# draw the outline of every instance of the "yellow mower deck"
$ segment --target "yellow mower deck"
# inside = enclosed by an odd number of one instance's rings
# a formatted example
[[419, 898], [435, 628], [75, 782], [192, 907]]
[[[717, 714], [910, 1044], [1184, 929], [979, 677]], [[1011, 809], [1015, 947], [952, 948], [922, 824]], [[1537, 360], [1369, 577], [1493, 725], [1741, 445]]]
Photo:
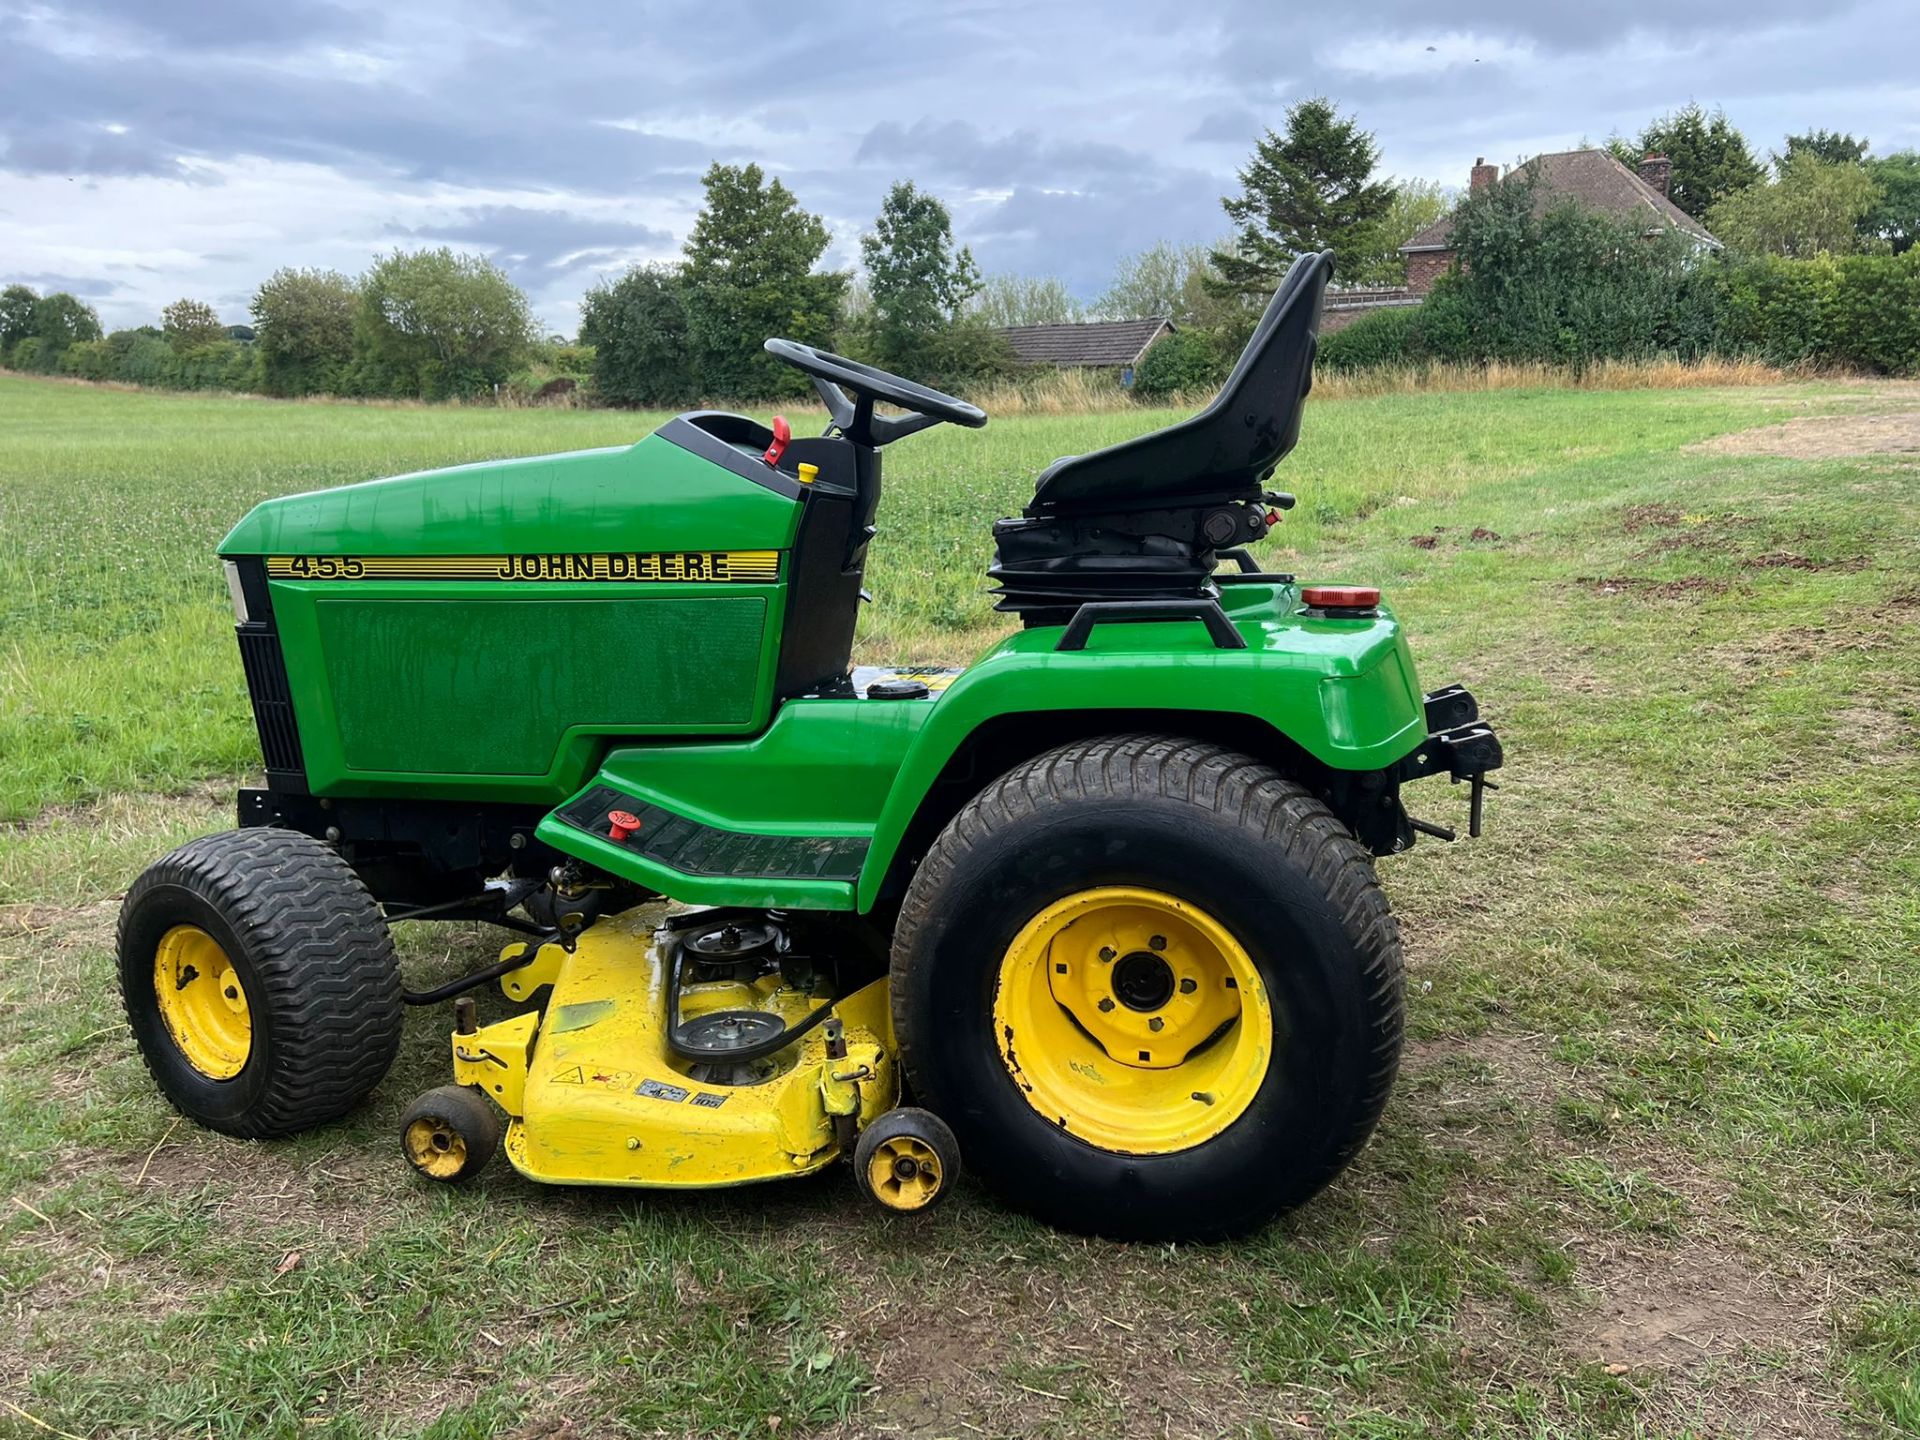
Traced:
[[[755, 1084], [717, 1084], [694, 1077], [697, 1067], [671, 1053], [666, 1041], [668, 961], [647, 920], [640, 912], [604, 920], [581, 936], [571, 956], [555, 943], [501, 983], [511, 998], [524, 999], [551, 983], [546, 1008], [452, 1037], [456, 1082], [480, 1088], [511, 1116], [504, 1149], [515, 1168], [535, 1181], [641, 1187], [710, 1188], [790, 1177], [821, 1168], [840, 1155], [834, 1117], [852, 1116], [860, 1129], [896, 1104], [898, 1093], [887, 981], [872, 982], [839, 1002], [834, 1013], [843, 1022], [847, 1055], [830, 1060], [825, 1027], [816, 1027], [775, 1057], [758, 1063]], [[683, 1019], [720, 1009], [766, 1010], [795, 1024], [824, 1001], [768, 976], [758, 981], [688, 983], [681, 992]]]

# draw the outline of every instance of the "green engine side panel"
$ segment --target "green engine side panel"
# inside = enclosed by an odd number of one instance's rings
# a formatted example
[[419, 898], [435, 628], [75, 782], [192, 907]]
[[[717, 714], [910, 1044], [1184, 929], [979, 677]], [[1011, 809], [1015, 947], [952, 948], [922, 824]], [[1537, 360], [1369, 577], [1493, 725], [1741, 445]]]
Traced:
[[[413, 600], [318, 597], [314, 608], [345, 765], [352, 771], [542, 775], [552, 762], [564, 728], [719, 731], [753, 725], [768, 602], [764, 596], [726, 593], [678, 598]], [[563, 645], [542, 644], [545, 636], [564, 636]]]
[[[767, 725], [798, 503], [655, 435], [632, 446], [454, 467], [271, 500], [252, 510], [222, 543], [222, 556], [264, 556], [310, 787], [317, 794], [411, 795], [556, 803], [581, 787], [611, 737], [749, 734]], [[737, 552], [778, 552], [778, 580], [695, 580], [674, 563], [644, 568], [633, 558]], [[390, 560], [386, 567], [338, 565], [290, 579], [274, 558]], [[593, 556], [617, 558], [592, 562], [601, 579], [575, 582], [564, 562]], [[416, 556], [418, 578], [391, 578], [392, 567]], [[568, 578], [480, 578], [529, 572]]]

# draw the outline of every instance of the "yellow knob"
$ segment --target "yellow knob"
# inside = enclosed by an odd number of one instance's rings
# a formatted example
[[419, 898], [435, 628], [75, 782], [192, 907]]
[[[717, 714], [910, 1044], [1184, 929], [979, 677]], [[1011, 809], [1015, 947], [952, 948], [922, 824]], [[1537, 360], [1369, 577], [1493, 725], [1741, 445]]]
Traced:
[[819, 466], [809, 463], [802, 463], [797, 466], [797, 477], [800, 483], [807, 485], [813, 484], [817, 478], [819, 471]]

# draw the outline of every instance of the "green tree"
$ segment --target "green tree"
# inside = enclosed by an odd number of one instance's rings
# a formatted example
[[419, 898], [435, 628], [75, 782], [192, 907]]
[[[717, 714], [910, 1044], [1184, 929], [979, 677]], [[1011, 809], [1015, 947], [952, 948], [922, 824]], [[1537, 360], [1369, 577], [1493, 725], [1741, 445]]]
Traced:
[[1213, 251], [1212, 261], [1219, 278], [1211, 283], [1215, 293], [1260, 302], [1272, 294], [1294, 257], [1327, 248], [1335, 252], [1337, 274], [1355, 273], [1374, 244], [1372, 233], [1391, 208], [1394, 186], [1372, 178], [1379, 156], [1373, 137], [1322, 97], [1297, 102], [1287, 112], [1284, 136], [1269, 130], [1258, 144], [1251, 162], [1239, 174], [1241, 194], [1223, 199], [1223, 207], [1237, 229], [1229, 244]]
[[352, 355], [355, 319], [360, 297], [352, 280], [331, 270], [281, 268], [260, 285], [248, 306], [256, 328], [256, 345], [262, 358], [265, 389], [276, 395], [297, 395], [333, 390]]
[[1197, 330], [1179, 330], [1153, 344], [1142, 358], [1135, 372], [1134, 388], [1141, 397], [1158, 399], [1185, 393], [1195, 394], [1216, 388], [1224, 378], [1227, 368], [1226, 358], [1212, 336]]
[[1405, 282], [1405, 258], [1398, 253], [1399, 247], [1445, 214], [1450, 204], [1446, 188], [1437, 182], [1415, 179], [1397, 183], [1388, 209], [1374, 225], [1365, 252], [1354, 257], [1353, 268], [1339, 278], [1357, 284], [1390, 285]]
[[16, 344], [34, 334], [34, 315], [40, 298], [34, 290], [24, 284], [10, 284], [0, 291], [0, 358]]
[[1786, 136], [1784, 154], [1776, 157], [1776, 161], [1790, 160], [1804, 155], [1829, 164], [1858, 164], [1864, 161], [1870, 148], [1870, 142], [1864, 138], [1857, 138], [1848, 133], [1819, 129]]
[[1007, 327], [1078, 322], [1086, 318], [1086, 310], [1059, 278], [1051, 276], [1032, 276], [1004, 273], [984, 277], [980, 290], [969, 303], [969, 312], [988, 327]]
[[40, 341], [40, 365], [47, 370], [56, 369], [59, 357], [70, 344], [102, 338], [103, 332], [97, 311], [67, 292], [54, 292], [39, 299], [32, 311], [33, 337]]
[[1244, 300], [1220, 293], [1220, 277], [1211, 260], [1208, 245], [1162, 242], [1119, 261], [1113, 280], [1094, 308], [1107, 319], [1130, 319], [1165, 316], [1184, 331], [1234, 332], [1249, 310]]
[[227, 338], [226, 327], [212, 306], [202, 301], [183, 298], [163, 307], [162, 318], [164, 335], [176, 355], [185, 355], [213, 343]]
[[582, 301], [581, 342], [595, 348], [592, 370], [596, 392], [608, 403], [636, 406], [676, 406], [690, 401], [698, 395], [690, 350], [684, 288], [679, 276], [670, 266], [635, 266], [623, 276], [590, 289]]
[[822, 218], [801, 209], [793, 195], [777, 178], [769, 182], [758, 165], [732, 166], [715, 163], [703, 177], [707, 200], [685, 245], [682, 277], [695, 379], [702, 395], [753, 398], [801, 394], [807, 387], [803, 376], [763, 353], [763, 340], [776, 335], [815, 345], [829, 345], [837, 327], [847, 275], [812, 273], [830, 239]]
[[1441, 358], [1471, 360], [1537, 360], [1578, 366], [1601, 358], [1638, 358], [1667, 353], [1698, 355], [1712, 339], [1711, 293], [1706, 273], [1686, 238], [1672, 232], [1647, 238], [1639, 222], [1611, 216], [1567, 198], [1536, 217], [1534, 179], [1526, 170], [1468, 196], [1455, 210], [1451, 240], [1461, 263], [1440, 279], [1419, 311], [1418, 334], [1401, 338]]
[[873, 232], [862, 237], [861, 248], [872, 303], [871, 330], [873, 352], [879, 364], [899, 372], [926, 374], [941, 338], [958, 323], [963, 305], [981, 289], [980, 274], [968, 249], [954, 246], [950, 214], [939, 198], [918, 190], [910, 181], [895, 182], [883, 202]]
[[533, 332], [528, 300], [503, 272], [483, 257], [460, 254], [444, 248], [379, 256], [362, 281], [356, 325], [356, 346], [396, 392], [434, 398], [477, 393], [504, 379], [527, 349]]
[[1725, 197], [1708, 212], [1706, 225], [1733, 253], [1744, 255], [1776, 255], [1804, 258], [1816, 255], [1851, 253], [1860, 247], [1860, 227], [1881, 199], [1880, 188], [1871, 172], [1857, 163], [1827, 163], [1804, 151], [1781, 160], [1777, 181], [1753, 185]]
[[1862, 232], [1869, 240], [1886, 245], [1896, 255], [1905, 254], [1920, 240], [1920, 152], [1905, 150], [1867, 161], [1867, 170], [1881, 191], [1880, 200], [1862, 220]]
[[1726, 195], [1763, 180], [1765, 172], [1743, 136], [1719, 109], [1709, 113], [1696, 103], [1652, 121], [1633, 144], [1615, 139], [1609, 148], [1630, 168], [1637, 168], [1644, 155], [1663, 154], [1671, 163], [1669, 197], [1677, 207], [1697, 219], [1704, 219], [1706, 211]]

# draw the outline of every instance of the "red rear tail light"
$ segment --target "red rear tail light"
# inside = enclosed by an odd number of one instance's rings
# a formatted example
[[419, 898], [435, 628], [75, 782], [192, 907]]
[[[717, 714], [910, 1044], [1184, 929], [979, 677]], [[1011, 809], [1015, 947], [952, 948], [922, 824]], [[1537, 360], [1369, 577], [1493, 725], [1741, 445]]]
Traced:
[[1355, 586], [1306, 586], [1301, 591], [1302, 601], [1307, 607], [1335, 612], [1350, 611], [1354, 612], [1371, 611], [1380, 603], [1380, 592], [1377, 587]]

